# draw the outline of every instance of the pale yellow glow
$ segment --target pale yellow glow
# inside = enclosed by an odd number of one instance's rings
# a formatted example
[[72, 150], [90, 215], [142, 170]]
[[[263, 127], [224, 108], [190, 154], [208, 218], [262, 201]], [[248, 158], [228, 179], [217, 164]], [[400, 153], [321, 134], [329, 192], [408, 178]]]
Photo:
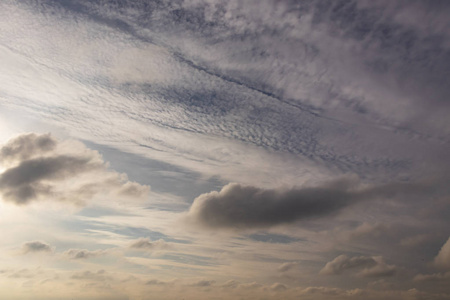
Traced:
[[[15, 133], [15, 132], [10, 124], [9, 124], [0, 118], [0, 146], [9, 140]], [[1, 170], [1, 165], [0, 167], [0, 172]]]

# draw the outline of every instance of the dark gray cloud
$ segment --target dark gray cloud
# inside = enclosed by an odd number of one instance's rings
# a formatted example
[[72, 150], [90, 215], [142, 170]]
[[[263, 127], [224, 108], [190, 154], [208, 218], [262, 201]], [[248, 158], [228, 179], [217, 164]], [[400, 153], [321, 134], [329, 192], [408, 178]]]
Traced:
[[345, 187], [333, 186], [327, 186], [314, 188], [284, 189], [272, 189], [268, 190], [232, 183], [222, 188], [221, 192], [212, 192], [201, 195], [194, 200], [188, 215], [190, 219], [210, 228], [234, 228], [239, 229], [265, 227], [286, 223], [291, 223], [298, 220], [331, 214], [351, 204], [358, 199], [357, 193], [350, 191]]
[[[11, 140], [1, 148], [2, 160], [8, 168], [0, 176], [0, 192], [4, 200], [23, 205], [42, 198], [55, 198], [59, 200], [66, 200], [79, 203], [87, 200], [100, 193], [114, 193], [121, 196], [140, 197], [148, 191], [148, 187], [127, 181], [126, 176], [108, 170], [108, 166], [103, 160], [99, 153], [88, 149], [83, 145], [77, 142], [61, 143], [49, 135], [25, 134]], [[78, 181], [67, 187], [68, 181]], [[79, 150], [72, 152], [72, 148]]]
[[23, 243], [22, 250], [24, 254], [33, 253], [49, 253], [53, 251], [51, 246], [43, 242], [37, 241], [31, 241], [33, 242], [28, 242], [24, 244]]
[[205, 227], [214, 228], [231, 228], [238, 229], [271, 227], [276, 225], [290, 223], [301, 220], [320, 217], [333, 214], [348, 206], [361, 201], [376, 198], [394, 198], [402, 194], [414, 194], [422, 195], [431, 189], [429, 185], [417, 183], [394, 183], [375, 185], [362, 188], [357, 182], [343, 179], [316, 187], [267, 189], [231, 183], [225, 186], [219, 192], [215, 191], [201, 195], [195, 199], [188, 213], [188, 219]]

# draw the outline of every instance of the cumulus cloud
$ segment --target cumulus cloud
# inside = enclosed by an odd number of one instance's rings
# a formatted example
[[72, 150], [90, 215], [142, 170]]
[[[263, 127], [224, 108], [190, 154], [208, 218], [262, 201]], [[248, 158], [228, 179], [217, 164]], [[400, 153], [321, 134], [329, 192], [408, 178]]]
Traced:
[[40, 135], [32, 134], [24, 134], [12, 139], [1, 148], [0, 163], [8, 168], [0, 176], [0, 193], [3, 199], [20, 205], [28, 204], [34, 200], [51, 199], [62, 201], [68, 201], [79, 204], [88, 201], [96, 195], [101, 193], [112, 196], [142, 197], [147, 194], [149, 188], [127, 180], [126, 175], [117, 173], [108, 169], [108, 165], [97, 151], [89, 150], [81, 142], [69, 141], [60, 142], [48, 134]]
[[56, 146], [56, 141], [48, 134], [38, 135], [34, 133], [28, 133], [17, 137], [9, 142], [1, 148], [0, 153], [0, 164], [7, 165], [16, 161], [22, 161], [45, 153], [53, 150]]
[[434, 264], [439, 268], [441, 268], [450, 269], [450, 238], [449, 238], [444, 245], [443, 245], [438, 254], [435, 258], [434, 260]]
[[393, 183], [362, 188], [356, 181], [341, 179], [315, 187], [306, 187], [286, 189], [281, 188], [275, 189], [266, 189], [250, 186], [246, 186], [236, 183], [231, 183], [223, 187], [221, 191], [215, 191], [201, 195], [195, 199], [189, 211], [187, 220], [195, 224], [214, 229], [223, 228], [239, 229], [258, 228], [265, 228], [311, 218], [315, 218], [333, 214], [348, 206], [360, 201], [378, 197], [394, 197], [401, 194], [410, 193], [422, 193], [429, 189], [426, 185], [416, 184]]
[[325, 266], [320, 272], [320, 274], [325, 275], [338, 275], [343, 273], [344, 271], [352, 269], [357, 269], [361, 270], [357, 275], [364, 277], [385, 277], [394, 275], [397, 270], [395, 266], [391, 265], [387, 265], [381, 257], [372, 257], [362, 256], [349, 258], [348, 256], [344, 255], [340, 255], [330, 262], [328, 262]]
[[23, 254], [34, 253], [49, 253], [53, 251], [52, 247], [49, 245], [43, 242], [39, 241], [31, 241], [33, 242], [28, 242], [24, 244], [23, 243], [22, 250]]
[[213, 228], [251, 228], [266, 227], [286, 223], [291, 223], [298, 220], [331, 214], [350, 204], [356, 200], [355, 194], [349, 191], [345, 187], [329, 186], [314, 188], [272, 189], [262, 189], [255, 187], [245, 186], [235, 183], [230, 183], [222, 188], [220, 192], [215, 191], [201, 195], [195, 199], [190, 209], [188, 217], [202, 225]]

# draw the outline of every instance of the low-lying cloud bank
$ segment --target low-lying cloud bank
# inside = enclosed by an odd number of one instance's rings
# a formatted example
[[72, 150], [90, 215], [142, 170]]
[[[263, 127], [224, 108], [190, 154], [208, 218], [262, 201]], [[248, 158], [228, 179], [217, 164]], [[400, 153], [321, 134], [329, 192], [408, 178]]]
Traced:
[[33, 133], [21, 135], [8, 141], [0, 150], [0, 165], [6, 169], [0, 175], [0, 195], [4, 200], [20, 205], [25, 205], [37, 200], [47, 199], [61, 201], [66, 201], [78, 204], [83, 204], [99, 194], [120, 197], [143, 197], [148, 194], [149, 187], [128, 181], [126, 175], [118, 173], [108, 169], [108, 165], [97, 151], [89, 149], [79, 142], [75, 141], [58, 141], [49, 134], [40, 135]]

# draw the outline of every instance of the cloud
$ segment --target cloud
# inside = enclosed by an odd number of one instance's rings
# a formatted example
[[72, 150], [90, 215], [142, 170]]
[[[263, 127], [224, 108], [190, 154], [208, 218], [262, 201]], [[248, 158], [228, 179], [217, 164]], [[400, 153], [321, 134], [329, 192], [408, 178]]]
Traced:
[[281, 292], [287, 290], [288, 288], [287, 286], [281, 283], [275, 283], [270, 286], [270, 289], [277, 292]]
[[370, 257], [364, 256], [354, 257], [350, 258], [345, 255], [340, 255], [332, 261], [327, 263], [325, 266], [319, 273], [323, 275], [338, 275], [343, 273], [344, 271], [354, 269], [363, 269], [358, 274], [359, 276], [366, 277], [385, 277], [394, 275], [398, 269], [392, 265], [387, 265], [381, 257]]
[[128, 181], [126, 175], [117, 173], [108, 169], [108, 165], [98, 152], [86, 148], [81, 142], [69, 141], [60, 142], [48, 134], [42, 135], [32, 133], [22, 135], [10, 140], [0, 149], [2, 165], [9, 167], [0, 175], [0, 193], [3, 199], [19, 205], [24, 205], [36, 200], [49, 199], [64, 201], [68, 201], [79, 204], [87, 201], [99, 194], [112, 196], [133, 197], [137, 198], [145, 196], [148, 192], [149, 187]]
[[439, 267], [437, 268], [450, 269], [450, 238], [449, 238], [444, 245], [443, 245], [438, 254], [435, 258], [434, 261], [435, 266]]
[[171, 249], [172, 245], [168, 244], [168, 243], [161, 239], [152, 242], [150, 239], [146, 238], [142, 238], [133, 242], [128, 248], [135, 249], [148, 251], [153, 250], [164, 250]]
[[332, 261], [327, 263], [324, 268], [320, 272], [320, 274], [327, 275], [336, 275], [340, 274], [344, 271], [350, 269], [366, 267], [372, 267], [376, 265], [376, 261], [371, 257], [365, 257], [363, 256], [350, 258], [345, 255], [341, 255], [337, 257]]
[[358, 274], [359, 276], [366, 277], [389, 277], [394, 275], [397, 273], [398, 269], [396, 266], [392, 265], [388, 265], [379, 257], [375, 257], [374, 259], [375, 259], [377, 264], [373, 267], [365, 268], [360, 272]]
[[70, 259], [76, 259], [74, 260], [81, 259], [87, 259], [106, 255], [108, 252], [104, 250], [94, 250], [92, 251], [84, 249], [70, 249], [63, 253], [66, 256]]
[[286, 272], [290, 270], [299, 264], [296, 262], [287, 262], [282, 264], [276, 269], [280, 272]]
[[30, 133], [28, 134], [24, 134], [15, 138], [2, 147], [0, 151], [0, 164], [5, 165], [18, 161], [22, 161], [45, 153], [53, 150], [56, 146], [56, 141], [48, 134], [38, 135], [34, 133]]
[[208, 287], [212, 286], [217, 282], [214, 280], [200, 280], [200, 281], [193, 283], [192, 286], [203, 287]]
[[231, 183], [223, 187], [221, 191], [215, 191], [201, 195], [195, 199], [187, 215], [187, 220], [195, 224], [208, 228], [225, 228], [236, 229], [265, 228], [282, 224], [292, 223], [301, 220], [321, 217], [333, 214], [359, 201], [385, 197], [390, 198], [413, 193], [419, 194], [429, 191], [430, 187], [419, 183], [393, 183], [368, 186], [362, 188], [358, 182], [346, 179], [341, 179], [315, 187], [266, 189], [250, 186], [246, 186], [236, 183]]
[[235, 183], [230, 183], [222, 188], [220, 192], [215, 191], [201, 195], [195, 199], [189, 211], [188, 218], [206, 227], [215, 228], [235, 228], [239, 229], [252, 228], [263, 228], [281, 224], [290, 223], [303, 219], [328, 215], [338, 211], [354, 202], [357, 196], [345, 187], [333, 186], [327, 186], [314, 188], [282, 189], [262, 189], [255, 187], [245, 186]]
[[413, 280], [417, 282], [446, 282], [450, 280], [450, 272], [447, 272], [445, 273], [424, 274], [419, 274], [415, 276]]
[[147, 281], [146, 280], [145, 285], [153, 286], [157, 285], [158, 286], [163, 286], [170, 285], [174, 284], [174, 281], [167, 282], [165, 281], [161, 281], [156, 279], [152, 279]]
[[53, 251], [52, 247], [49, 245], [43, 242], [37, 241], [31, 241], [33, 242], [28, 242], [24, 244], [23, 243], [22, 250], [23, 254], [34, 253], [49, 253]]

